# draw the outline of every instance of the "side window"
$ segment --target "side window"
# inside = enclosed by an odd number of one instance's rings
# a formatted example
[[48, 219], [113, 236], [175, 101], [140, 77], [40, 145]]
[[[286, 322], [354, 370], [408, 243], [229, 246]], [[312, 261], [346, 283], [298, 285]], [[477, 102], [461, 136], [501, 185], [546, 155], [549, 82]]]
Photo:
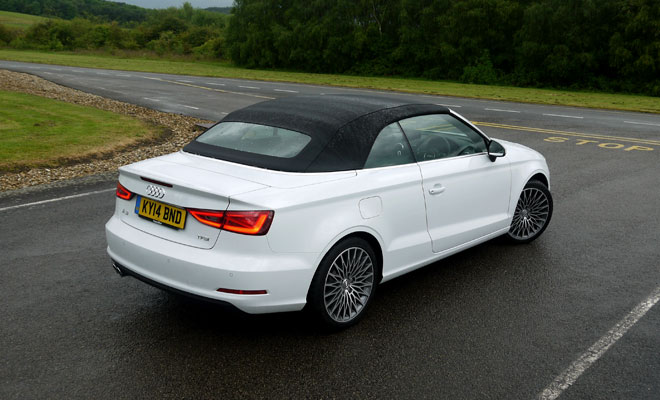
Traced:
[[461, 121], [448, 114], [432, 114], [404, 119], [399, 122], [409, 140], [417, 162], [486, 152], [486, 144], [483, 137]]
[[397, 123], [393, 123], [382, 130], [375, 139], [368, 157], [363, 168], [374, 168], [406, 164], [416, 162], [414, 158], [407, 141]]

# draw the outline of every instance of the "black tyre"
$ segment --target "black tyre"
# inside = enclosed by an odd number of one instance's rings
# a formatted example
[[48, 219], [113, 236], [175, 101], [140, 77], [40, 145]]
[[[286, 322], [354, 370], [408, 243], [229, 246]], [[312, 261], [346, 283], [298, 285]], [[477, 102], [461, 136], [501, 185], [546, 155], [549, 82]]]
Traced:
[[336, 330], [348, 327], [356, 323], [363, 316], [375, 293], [377, 281], [378, 261], [372, 248], [367, 241], [357, 237], [352, 237], [341, 241], [328, 252], [321, 262], [312, 281], [308, 295], [308, 310], [324, 329]]
[[553, 200], [550, 192], [546, 185], [539, 181], [535, 180], [530, 180], [524, 188], [517, 203], [510, 229], [506, 236], [509, 241], [515, 243], [528, 243], [539, 237], [547, 227], [551, 219], [553, 211]]

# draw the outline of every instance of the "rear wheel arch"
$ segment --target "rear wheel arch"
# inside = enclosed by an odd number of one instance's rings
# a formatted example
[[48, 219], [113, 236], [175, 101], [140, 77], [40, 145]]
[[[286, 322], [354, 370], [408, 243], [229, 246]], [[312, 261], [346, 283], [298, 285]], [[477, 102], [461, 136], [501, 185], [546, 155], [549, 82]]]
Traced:
[[319, 267], [321, 262], [330, 251], [343, 241], [352, 237], [357, 237], [366, 241], [372, 248], [377, 258], [378, 270], [378, 284], [382, 278], [382, 270], [384, 257], [381, 242], [377, 233], [371, 232], [369, 228], [362, 226], [347, 230], [337, 235], [323, 251], [319, 254], [315, 267], [315, 272]]
[[[337, 236], [331, 243], [320, 255], [315, 266], [314, 272], [316, 272], [320, 266], [321, 262], [330, 251], [338, 245], [349, 238], [356, 237], [365, 240], [371, 247], [376, 256], [377, 266], [377, 279], [376, 284], [381, 282], [383, 275], [383, 260], [384, 258], [381, 243], [374, 234], [365, 230], [356, 230], [347, 233], [345, 232]], [[311, 287], [311, 281], [307, 293], [307, 297], [309, 300], [309, 291]]]

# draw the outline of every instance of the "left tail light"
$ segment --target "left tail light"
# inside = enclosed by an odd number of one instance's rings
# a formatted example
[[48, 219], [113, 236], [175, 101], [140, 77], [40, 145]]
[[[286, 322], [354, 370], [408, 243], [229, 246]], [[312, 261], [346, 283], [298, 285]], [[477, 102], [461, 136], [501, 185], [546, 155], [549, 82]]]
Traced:
[[241, 234], [252, 235], [266, 235], [271, 225], [274, 214], [274, 211], [219, 211], [207, 210], [187, 209], [195, 219], [203, 224], [216, 228]]
[[130, 200], [134, 195], [135, 194], [131, 192], [118, 182], [117, 184], [116, 195], [118, 197], [125, 200]]
[[222, 211], [202, 210], [188, 209], [188, 212], [197, 220], [203, 224], [216, 228], [221, 229], [223, 222], [224, 214]]
[[265, 235], [268, 231], [272, 222], [274, 211], [226, 211], [224, 222], [222, 229], [238, 233], [250, 235]]

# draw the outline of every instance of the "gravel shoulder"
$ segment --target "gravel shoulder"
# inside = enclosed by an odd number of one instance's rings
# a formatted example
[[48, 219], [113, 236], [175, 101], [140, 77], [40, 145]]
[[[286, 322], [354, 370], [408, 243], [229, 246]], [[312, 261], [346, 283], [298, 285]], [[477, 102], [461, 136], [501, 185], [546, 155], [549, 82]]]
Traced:
[[0, 174], [0, 192], [40, 185], [92, 175], [111, 174], [120, 166], [141, 160], [178, 151], [198, 134], [195, 130], [195, 124], [211, 122], [196, 118], [175, 114], [166, 113], [102, 97], [59, 85], [29, 74], [0, 70], [0, 90], [4, 90], [30, 94], [80, 105], [92, 107], [136, 118], [145, 122], [162, 126], [171, 133], [163, 138], [161, 142], [139, 145], [132, 149], [120, 148], [113, 152], [105, 152], [102, 157], [77, 164], [54, 168], [35, 168], [21, 172]]

